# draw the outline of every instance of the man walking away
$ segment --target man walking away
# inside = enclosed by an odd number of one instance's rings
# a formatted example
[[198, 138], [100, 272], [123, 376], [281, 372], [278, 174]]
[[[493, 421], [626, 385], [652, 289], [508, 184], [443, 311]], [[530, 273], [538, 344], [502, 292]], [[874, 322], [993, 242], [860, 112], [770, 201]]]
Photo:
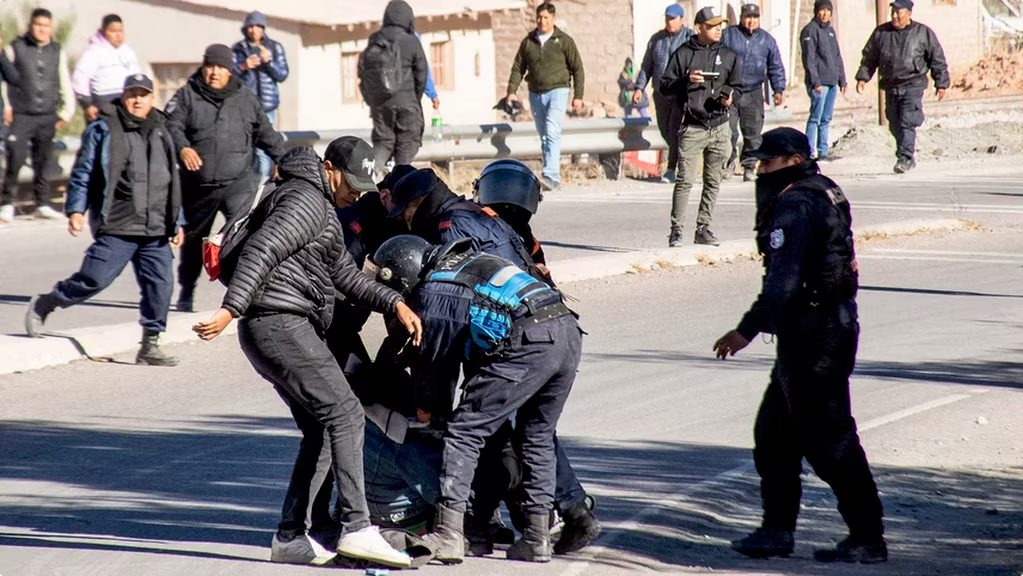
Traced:
[[891, 21], [877, 27], [864, 46], [861, 63], [856, 75], [858, 93], [862, 93], [866, 84], [878, 69], [880, 87], [885, 93], [886, 116], [890, 132], [895, 139], [897, 160], [893, 170], [900, 175], [915, 167], [916, 128], [922, 125], [925, 119], [922, 104], [923, 95], [927, 87], [927, 73], [930, 69], [938, 100], [943, 99], [950, 84], [950, 77], [942, 47], [933, 31], [925, 25], [912, 20], [913, 0], [895, 0], [891, 5]]
[[672, 54], [696, 33], [684, 25], [684, 9], [675, 2], [665, 8], [665, 27], [653, 35], [648, 42], [639, 73], [635, 83], [635, 91], [632, 97], [634, 103], [642, 100], [647, 83], [651, 82], [654, 88], [653, 97], [659, 132], [668, 146], [668, 158], [667, 167], [661, 181], [667, 183], [674, 183], [678, 164], [678, 151], [677, 138], [682, 116], [681, 109], [673, 96], [662, 95], [657, 88]]
[[673, 54], [657, 88], [663, 95], [675, 98], [683, 113], [678, 140], [681, 167], [676, 179], [673, 192], [669, 246], [676, 247], [682, 244], [681, 237], [687, 202], [695, 179], [699, 162], [703, 161], [703, 187], [694, 240], [696, 244], [719, 245], [718, 241], [709, 228], [722, 177], [722, 172], [728, 152], [728, 110], [732, 103], [735, 91], [741, 88], [738, 62], [735, 54], [720, 42], [723, 27], [728, 22], [713, 7], [705, 7], [696, 14], [697, 35], [689, 40]]
[[14, 219], [14, 198], [19, 173], [31, 150], [33, 175], [33, 190], [36, 209], [33, 216], [46, 219], [57, 219], [62, 217], [50, 204], [52, 192], [46, 173], [46, 166], [51, 162], [54, 134], [73, 118], [75, 106], [65, 53], [52, 36], [52, 14], [43, 7], [32, 11], [28, 33], [13, 40], [10, 47], [20, 83], [10, 86], [8, 106], [4, 110], [4, 123], [10, 130], [7, 139], [7, 171], [0, 199], [0, 221], [8, 222]]
[[763, 519], [760, 528], [731, 545], [743, 555], [760, 558], [792, 555], [801, 494], [801, 464], [804, 456], [818, 476], [831, 487], [838, 501], [838, 509], [849, 528], [849, 536], [832, 549], [816, 550], [816, 560], [873, 563], [887, 561], [881, 502], [851, 414], [849, 380], [854, 365], [859, 332], [856, 298], [858, 282], [849, 203], [837, 183], [819, 173], [817, 162], [810, 159], [806, 136], [793, 128], [778, 128], [765, 133], [761, 148], [753, 152], [760, 161], [756, 183], [756, 241], [765, 266], [761, 292], [736, 329], [728, 332], [713, 345], [717, 357], [723, 360], [744, 348], [759, 332], [777, 335], [777, 358], [755, 422], [753, 460], [761, 480]]
[[142, 345], [136, 357], [136, 363], [160, 366], [175, 366], [178, 360], [163, 353], [158, 346], [159, 334], [165, 331], [173, 286], [171, 245], [180, 245], [183, 234], [177, 224], [181, 198], [175, 150], [162, 113], [153, 108], [153, 82], [146, 76], [136, 73], [123, 81], [123, 95], [116, 104], [103, 104], [99, 118], [88, 126], [82, 137], [82, 144], [68, 184], [66, 211], [69, 217], [68, 232], [77, 237], [83, 230], [87, 211], [95, 242], [87, 249], [80, 271], [55, 285], [52, 291], [32, 298], [26, 318], [26, 330], [32, 337], [39, 337], [44, 321], [57, 308], [66, 308], [85, 301], [102, 291], [118, 277], [128, 263], [132, 263], [142, 296], [139, 308], [143, 330]]
[[[278, 84], [284, 82], [290, 73], [284, 47], [266, 35], [267, 17], [259, 11], [253, 11], [246, 16], [241, 30], [245, 38], [232, 46], [233, 60], [233, 72], [245, 87], [256, 95], [272, 126], [277, 127], [277, 109], [280, 103]], [[269, 157], [262, 150], [256, 149], [257, 171], [264, 179], [271, 175], [272, 163]]]
[[512, 67], [507, 89], [507, 100], [512, 101], [517, 100], [516, 92], [524, 77], [529, 90], [530, 106], [536, 128], [541, 140], [543, 162], [541, 184], [547, 190], [557, 189], [560, 184], [560, 139], [562, 126], [569, 102], [570, 91], [574, 94], [571, 104], [573, 110], [581, 109], [584, 90], [584, 74], [582, 61], [573, 39], [555, 26], [556, 8], [551, 2], [545, 2], [536, 7], [537, 28], [521, 42]]
[[124, 78], [141, 72], [135, 52], [125, 43], [125, 31], [122, 19], [117, 14], [109, 14], [103, 17], [100, 28], [93, 36], [87, 49], [83, 52], [76, 65], [72, 78], [72, 87], [88, 122], [94, 121], [99, 115], [101, 105], [118, 100], [121, 96]]
[[[741, 7], [739, 26], [726, 28], [721, 42], [736, 54], [741, 64], [740, 76], [742, 88], [733, 98], [733, 109], [729, 119], [731, 134], [731, 154], [725, 169], [724, 178], [731, 176], [737, 158], [743, 166], [743, 180], [747, 182], [753, 181], [756, 162], [748, 153], [759, 147], [764, 121], [764, 79], [769, 80], [775, 106], [781, 106], [786, 82], [786, 75], [777, 43], [771, 34], [760, 27], [760, 9], [757, 4], [747, 3]], [[743, 151], [740, 159], [738, 145], [740, 130], [743, 142]]]
[[805, 75], [805, 83], [811, 103], [806, 129], [812, 158], [824, 160], [829, 158], [829, 139], [828, 131], [839, 90], [844, 96], [847, 86], [844, 64], [832, 21], [833, 6], [831, 0], [817, 0], [814, 5], [815, 16], [802, 30], [800, 34], [802, 50], [801, 54]]
[[396, 164], [410, 164], [421, 147], [424, 124], [421, 100], [425, 90], [428, 66], [421, 43], [415, 34], [415, 16], [409, 4], [403, 0], [393, 0], [385, 8], [382, 28], [369, 37], [367, 48], [360, 54], [358, 68], [361, 92], [370, 109], [373, 128], [371, 137], [374, 148], [377, 174], [383, 176], [385, 165], [392, 160]]
[[283, 138], [273, 128], [255, 95], [243, 87], [238, 78], [232, 75], [233, 56], [229, 47], [215, 43], [205, 50], [203, 64], [168, 104], [168, 124], [184, 170], [182, 182], [185, 235], [178, 272], [178, 281], [181, 287], [177, 303], [178, 311], [192, 312], [195, 286], [202, 270], [202, 241], [209, 233], [218, 210], [229, 219], [250, 209], [259, 178], [253, 169], [253, 146], [266, 152], [275, 162], [283, 152]]

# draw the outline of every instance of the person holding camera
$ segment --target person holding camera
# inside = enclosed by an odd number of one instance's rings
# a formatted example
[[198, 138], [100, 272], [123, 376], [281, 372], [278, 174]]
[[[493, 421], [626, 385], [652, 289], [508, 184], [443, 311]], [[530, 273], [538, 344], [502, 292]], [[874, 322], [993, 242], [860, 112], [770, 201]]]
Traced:
[[682, 110], [682, 120], [677, 140], [681, 161], [673, 191], [669, 247], [682, 246], [682, 230], [686, 207], [699, 162], [703, 160], [703, 190], [696, 223], [694, 243], [717, 246], [719, 242], [710, 229], [713, 211], [722, 179], [723, 167], [730, 151], [730, 133], [728, 118], [733, 92], [741, 88], [740, 72], [736, 55], [721, 43], [722, 32], [727, 21], [714, 7], [704, 7], [694, 17], [697, 34], [680, 47], [672, 56], [658, 86], [661, 95], [675, 98]]
[[[272, 126], [277, 127], [277, 111], [280, 101], [278, 84], [287, 80], [290, 71], [284, 47], [266, 35], [267, 17], [259, 11], [253, 11], [246, 16], [241, 29], [245, 39], [239, 41], [232, 46], [234, 65], [232, 72], [257, 97]], [[257, 147], [256, 152], [257, 171], [265, 178], [270, 176], [273, 164], [269, 156]]]

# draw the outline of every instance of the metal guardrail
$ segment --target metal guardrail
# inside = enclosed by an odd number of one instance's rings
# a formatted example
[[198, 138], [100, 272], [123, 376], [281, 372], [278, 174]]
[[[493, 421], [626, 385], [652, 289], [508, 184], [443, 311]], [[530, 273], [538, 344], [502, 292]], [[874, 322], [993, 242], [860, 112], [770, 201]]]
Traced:
[[[508, 157], [520, 159], [540, 158], [541, 143], [533, 122], [514, 122], [471, 125], [445, 126], [443, 137], [439, 142], [434, 139], [431, 126], [427, 126], [423, 136], [423, 144], [414, 160], [423, 162], [446, 162], [472, 160], [489, 160]], [[561, 155], [590, 154], [605, 154], [629, 151], [666, 149], [666, 144], [660, 136], [656, 123], [653, 118], [608, 118], [604, 119], [568, 119], [564, 122], [561, 140]], [[366, 129], [353, 130], [305, 131], [289, 131], [283, 133], [288, 146], [308, 145], [322, 154], [329, 141], [341, 136], [355, 136], [371, 141], [371, 131]], [[81, 141], [77, 138], [67, 138], [55, 143], [55, 154], [64, 180], [70, 172]], [[789, 112], [769, 110], [766, 119], [768, 123], [791, 119]], [[31, 182], [31, 170], [21, 170], [19, 183]]]

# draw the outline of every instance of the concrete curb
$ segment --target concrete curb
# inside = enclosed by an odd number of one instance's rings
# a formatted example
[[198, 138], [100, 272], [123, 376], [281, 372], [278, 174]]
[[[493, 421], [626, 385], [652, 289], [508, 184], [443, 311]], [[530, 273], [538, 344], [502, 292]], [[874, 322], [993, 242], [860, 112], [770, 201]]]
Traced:
[[[97, 359], [131, 351], [138, 347], [141, 334], [140, 325], [133, 323], [77, 328], [61, 332], [46, 332], [44, 338], [0, 335], [0, 374], [9, 374], [63, 364], [82, 359]], [[697, 246], [614, 253], [559, 262], [555, 266], [555, 279], [560, 283], [569, 283], [620, 275], [751, 258], [757, 254], [753, 240], [724, 241], [719, 247]], [[969, 224], [956, 218], [904, 221], [855, 229], [860, 238], [885, 237], [966, 229]], [[160, 338], [163, 345], [199, 341], [191, 329], [192, 324], [209, 317], [210, 311], [191, 314], [175, 314], [169, 318], [167, 332]], [[235, 321], [225, 331], [224, 335], [235, 333], [238, 325]]]

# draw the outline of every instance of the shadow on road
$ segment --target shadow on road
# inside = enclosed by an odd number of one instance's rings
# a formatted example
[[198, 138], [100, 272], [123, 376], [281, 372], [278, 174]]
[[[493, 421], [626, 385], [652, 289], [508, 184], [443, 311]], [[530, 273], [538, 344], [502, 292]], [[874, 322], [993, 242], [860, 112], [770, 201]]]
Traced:
[[[178, 424], [164, 431], [124, 430], [72, 426], [43, 421], [11, 421], [0, 424], [4, 456], [0, 464], [4, 495], [0, 510], [0, 545], [141, 552], [212, 558], [239, 558], [233, 554], [189, 549], [189, 543], [236, 544], [266, 547], [277, 519], [277, 510], [298, 442], [289, 419], [226, 417]], [[817, 480], [808, 477], [795, 558], [783, 561], [754, 561], [734, 554], [726, 544], [755, 526], [759, 515], [758, 486], [747, 449], [678, 443], [598, 442], [569, 437], [564, 442], [580, 477], [598, 499], [597, 510], [606, 527], [595, 556], [580, 553], [571, 559], [620, 568], [699, 566], [719, 570], [748, 570], [803, 575], [822, 574], [822, 566], [810, 560], [812, 547], [831, 543], [845, 534], [829, 490]], [[893, 559], [883, 572], [896, 574], [1009, 574], [1009, 567], [1020, 563], [1023, 546], [1023, 487], [1018, 479], [1023, 468], [992, 474], [928, 468], [875, 468], [882, 492]], [[876, 567], [843, 567], [835, 574], [881, 574]]]

